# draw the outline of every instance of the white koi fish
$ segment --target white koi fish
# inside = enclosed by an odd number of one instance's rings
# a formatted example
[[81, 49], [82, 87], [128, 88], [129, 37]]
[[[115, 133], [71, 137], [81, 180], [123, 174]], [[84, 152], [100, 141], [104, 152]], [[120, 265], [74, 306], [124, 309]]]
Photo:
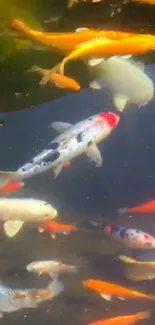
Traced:
[[12, 237], [16, 235], [19, 231], [25, 222], [26, 223], [40, 223], [41, 221], [50, 220], [56, 217], [57, 215], [57, 210], [45, 201], [29, 198], [0, 198], [0, 219], [1, 221], [5, 221], [3, 226], [5, 232], [8, 237]]
[[75, 266], [64, 264], [58, 261], [52, 260], [48, 260], [44, 261], [36, 261], [31, 263], [26, 266], [28, 272], [34, 272], [39, 274], [39, 275], [47, 273], [48, 274], [52, 277], [54, 277], [61, 273], [71, 272], [72, 273], [77, 272], [78, 267], [76, 266]]
[[152, 81], [149, 77], [144, 71], [144, 64], [141, 62], [135, 62], [132, 60], [114, 56], [106, 60], [102, 58], [95, 59], [91, 59], [86, 63], [89, 69], [96, 79], [90, 83], [90, 87], [94, 89], [101, 89], [107, 86], [112, 90], [114, 96], [113, 101], [116, 108], [121, 112], [125, 109], [127, 103], [130, 102], [139, 106], [144, 105], [152, 99], [154, 95], [154, 86]]
[[18, 171], [12, 172], [0, 171], [0, 188], [13, 181], [18, 180], [22, 180], [46, 171], [52, 169], [54, 173], [55, 177], [59, 174], [67, 161], [70, 161], [84, 153], [94, 162], [95, 162], [98, 167], [102, 167], [102, 158], [99, 150], [96, 144], [102, 141], [111, 133], [114, 128], [118, 124], [120, 117], [116, 114], [109, 112], [105, 113], [100, 113], [93, 116], [83, 121], [79, 122], [73, 126], [73, 125], [69, 123], [57, 122], [52, 122], [52, 127], [61, 134], [48, 144], [48, 147], [17, 170]]

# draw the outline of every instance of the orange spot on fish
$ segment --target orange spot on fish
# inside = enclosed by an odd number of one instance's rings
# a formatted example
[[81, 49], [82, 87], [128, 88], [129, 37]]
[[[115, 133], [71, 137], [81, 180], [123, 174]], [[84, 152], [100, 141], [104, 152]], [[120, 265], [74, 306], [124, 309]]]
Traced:
[[70, 167], [71, 166], [71, 162], [70, 161], [66, 161], [65, 163], [65, 167]]
[[12, 182], [8, 184], [7, 185], [0, 189], [0, 194], [9, 194], [13, 192], [17, 191], [24, 186], [24, 183], [22, 182]]

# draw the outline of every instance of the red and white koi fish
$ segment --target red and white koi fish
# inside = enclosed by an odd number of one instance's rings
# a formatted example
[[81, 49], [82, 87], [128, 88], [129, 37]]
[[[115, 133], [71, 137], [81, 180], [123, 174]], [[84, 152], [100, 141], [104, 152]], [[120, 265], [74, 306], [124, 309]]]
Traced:
[[85, 153], [98, 167], [102, 167], [102, 157], [97, 145], [99, 143], [109, 136], [112, 131], [117, 125], [119, 121], [120, 117], [116, 114], [109, 112], [102, 112], [86, 119], [73, 125], [69, 123], [57, 122], [52, 122], [52, 127], [61, 134], [48, 144], [47, 148], [40, 153], [25, 164], [16, 171], [12, 172], [0, 171], [0, 188], [3, 187], [12, 181], [21, 181], [25, 179], [41, 173], [46, 171], [52, 169], [55, 176], [58, 176], [61, 171], [65, 165], [66, 161], [71, 161], [77, 157]]

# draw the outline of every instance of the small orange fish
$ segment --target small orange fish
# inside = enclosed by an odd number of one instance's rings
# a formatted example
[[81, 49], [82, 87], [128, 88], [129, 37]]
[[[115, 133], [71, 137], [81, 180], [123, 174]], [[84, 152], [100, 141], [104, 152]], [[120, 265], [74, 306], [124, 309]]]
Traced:
[[20, 182], [16, 181], [17, 182], [12, 182], [8, 184], [2, 188], [0, 190], [0, 194], [9, 194], [13, 192], [17, 191], [24, 186], [24, 182]]
[[123, 213], [134, 214], [143, 214], [147, 213], [148, 214], [155, 214], [155, 200], [152, 200], [148, 202], [138, 206], [130, 208], [121, 208], [117, 211], [119, 212], [123, 214]]
[[140, 312], [136, 314], [127, 315], [114, 317], [113, 318], [103, 319], [93, 322], [92, 322], [87, 325], [128, 325], [133, 324], [138, 321], [141, 320], [149, 319], [151, 315], [150, 311], [146, 310], [147, 311]]
[[155, 0], [133, 0], [131, 1], [136, 1], [137, 2], [146, 4], [155, 5]]
[[60, 72], [63, 76], [64, 72], [64, 68], [65, 66], [69, 61], [81, 58], [90, 58], [94, 57], [99, 58], [107, 58], [113, 56], [123, 56], [136, 55], [144, 53], [155, 48], [155, 36], [148, 34], [141, 34], [119, 40], [115, 39], [115, 40], [102, 37], [93, 39], [79, 45], [67, 56], [63, 59], [60, 65]]
[[26, 72], [34, 72], [38, 73], [43, 77], [40, 83], [40, 86], [45, 86], [47, 82], [51, 82], [55, 84], [57, 86], [61, 88], [71, 89], [76, 91], [80, 90], [80, 86], [78, 82], [72, 78], [65, 76], [63, 76], [57, 73], [52, 71], [53, 70], [42, 69], [41, 67], [35, 66], [31, 66], [33, 67]]
[[104, 30], [100, 30], [83, 28], [79, 28], [74, 32], [52, 33], [33, 30], [22, 21], [17, 19], [10, 19], [8, 22], [10, 28], [24, 38], [26, 37], [27, 38], [33, 42], [37, 43], [49, 49], [56, 50], [66, 54], [74, 50], [78, 44], [100, 37], [114, 39], [122, 39], [127, 37], [131, 37], [135, 35], [134, 33], [125, 32], [109, 30], [110, 31]]
[[108, 301], [110, 301], [112, 296], [118, 297], [119, 299], [132, 298], [141, 299], [145, 299], [155, 301], [155, 296], [151, 295], [148, 295], [144, 293], [139, 292], [135, 290], [124, 287], [123, 286], [108, 282], [93, 279], [89, 279], [87, 280], [82, 282], [83, 286], [90, 289], [94, 290], [101, 295], [101, 297], [107, 300]]
[[44, 232], [46, 229], [50, 234], [51, 238], [54, 239], [56, 238], [56, 234], [59, 233], [68, 234], [72, 232], [73, 231], [77, 230], [76, 226], [70, 224], [66, 224], [58, 223], [52, 220], [53, 221], [48, 221], [43, 223], [43, 224], [40, 225], [39, 230], [40, 233]]

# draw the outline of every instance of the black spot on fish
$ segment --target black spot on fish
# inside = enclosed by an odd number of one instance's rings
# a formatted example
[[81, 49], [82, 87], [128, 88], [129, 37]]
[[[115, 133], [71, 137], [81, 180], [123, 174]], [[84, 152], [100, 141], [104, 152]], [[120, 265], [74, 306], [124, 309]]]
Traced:
[[32, 159], [28, 162], [31, 164], [33, 164], [34, 160]]
[[87, 145], [90, 146], [92, 145], [92, 141], [90, 140]]
[[[118, 232], [120, 232], [122, 228], [121, 228], [117, 226], [113, 226], [111, 229], [111, 233]], [[123, 229], [124, 229], [124, 228], [123, 227]]]
[[52, 142], [48, 144], [48, 148], [55, 150], [59, 147], [59, 142]]
[[76, 138], [76, 139], [78, 143], [82, 142], [82, 133], [79, 133]]
[[120, 236], [121, 238], [125, 238], [127, 236], [127, 232], [126, 229], [122, 229], [120, 232]]
[[50, 163], [58, 159], [60, 155], [60, 154], [57, 150], [55, 153], [46, 159], [45, 160], [45, 164], [46, 162]]

